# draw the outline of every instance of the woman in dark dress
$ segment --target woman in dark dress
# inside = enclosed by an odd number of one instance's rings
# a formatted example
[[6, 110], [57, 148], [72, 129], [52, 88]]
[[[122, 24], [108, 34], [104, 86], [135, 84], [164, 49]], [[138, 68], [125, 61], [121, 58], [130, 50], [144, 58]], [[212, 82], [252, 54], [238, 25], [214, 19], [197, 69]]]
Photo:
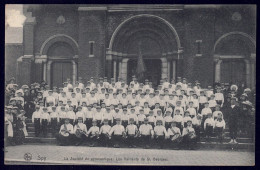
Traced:
[[21, 115], [18, 115], [15, 122], [14, 133], [14, 139], [15, 143], [19, 145], [19, 144], [23, 144], [25, 139], [25, 135], [23, 130], [24, 126], [23, 120], [22, 116], [24, 115], [19, 114]]

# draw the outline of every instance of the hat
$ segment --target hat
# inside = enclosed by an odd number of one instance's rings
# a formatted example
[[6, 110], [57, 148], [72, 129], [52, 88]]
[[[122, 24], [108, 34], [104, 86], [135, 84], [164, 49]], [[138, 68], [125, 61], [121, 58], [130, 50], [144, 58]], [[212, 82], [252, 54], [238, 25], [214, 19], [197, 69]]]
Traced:
[[238, 88], [237, 85], [233, 85], [229, 88], [232, 90], [233, 88], [236, 92]]

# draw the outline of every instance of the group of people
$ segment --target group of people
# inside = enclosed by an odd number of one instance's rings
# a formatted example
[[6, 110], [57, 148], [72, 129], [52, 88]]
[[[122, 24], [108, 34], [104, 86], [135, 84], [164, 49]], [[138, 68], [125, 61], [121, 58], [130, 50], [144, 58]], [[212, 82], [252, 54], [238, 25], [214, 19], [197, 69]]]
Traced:
[[63, 87], [50, 89], [49, 85], [44, 82], [31, 84], [31, 86], [23, 85], [20, 90], [13, 80], [6, 86], [6, 97], [8, 101], [5, 114], [7, 138], [12, 143], [22, 143], [24, 137], [28, 135], [25, 121], [26, 117], [31, 118], [35, 128], [35, 135], [46, 137], [48, 132], [50, 132], [57, 137], [59, 144], [64, 145], [78, 145], [88, 142], [92, 147], [98, 142], [105, 146], [111, 144], [118, 148], [122, 143], [126, 143], [130, 147], [135, 147], [136, 143], [142, 143], [144, 147], [149, 147], [153, 142], [157, 143], [160, 147], [169, 146], [178, 147], [182, 146], [190, 148], [194, 148], [201, 137], [201, 133], [209, 143], [210, 137], [216, 136], [219, 142], [223, 142], [224, 134], [224, 130], [228, 124], [231, 139], [230, 143], [237, 143], [237, 132], [250, 132], [254, 138], [254, 93], [248, 88], [240, 89], [235, 85], [216, 83], [213, 87], [209, 86], [203, 90], [197, 80], [193, 85], [184, 78], [178, 77], [176, 83], [174, 79], [170, 82], [166, 79], [162, 79], [157, 88], [154, 88], [152, 83], [147, 80], [143, 83], [139, 83], [134, 75], [129, 85], [120, 78], [116, 81], [113, 77], [109, 83], [106, 77], [102, 78], [95, 84], [93, 77], [84, 85], [81, 77], [73, 85], [69, 79], [63, 83]]

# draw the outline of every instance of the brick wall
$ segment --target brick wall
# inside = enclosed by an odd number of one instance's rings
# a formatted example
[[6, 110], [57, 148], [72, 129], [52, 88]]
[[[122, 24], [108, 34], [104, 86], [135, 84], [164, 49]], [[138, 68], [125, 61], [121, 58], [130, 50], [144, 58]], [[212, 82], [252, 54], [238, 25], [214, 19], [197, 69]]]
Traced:
[[16, 63], [17, 59], [23, 55], [23, 48], [22, 44], [6, 44], [5, 47], [5, 80], [8, 81], [11, 77], [15, 77], [16, 79], [16, 71], [17, 65]]

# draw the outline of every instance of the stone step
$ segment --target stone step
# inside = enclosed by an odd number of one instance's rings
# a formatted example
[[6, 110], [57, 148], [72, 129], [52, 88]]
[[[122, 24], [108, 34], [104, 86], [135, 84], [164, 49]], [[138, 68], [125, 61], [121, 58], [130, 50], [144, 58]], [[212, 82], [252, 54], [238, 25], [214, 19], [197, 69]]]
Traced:
[[[208, 143], [202, 141], [198, 143], [198, 149], [204, 150], [202, 149], [211, 150], [248, 150], [253, 151], [255, 150], [255, 146], [254, 143], [246, 143], [230, 144], [226, 142], [219, 144], [221, 143], [216, 142], [212, 142]], [[57, 145], [57, 143], [56, 138], [51, 138], [33, 137], [26, 137], [25, 140], [25, 144], [30, 145], [38, 144], [45, 145]], [[156, 146], [152, 146], [151, 149], [155, 149], [158, 147]], [[128, 146], [123, 144], [122, 148], [128, 147]], [[144, 146], [137, 146], [138, 148], [142, 148]], [[163, 149], [171, 149], [167, 147], [166, 147]], [[97, 144], [97, 146], [102, 146], [99, 144]], [[86, 145], [88, 145], [87, 143]]]

